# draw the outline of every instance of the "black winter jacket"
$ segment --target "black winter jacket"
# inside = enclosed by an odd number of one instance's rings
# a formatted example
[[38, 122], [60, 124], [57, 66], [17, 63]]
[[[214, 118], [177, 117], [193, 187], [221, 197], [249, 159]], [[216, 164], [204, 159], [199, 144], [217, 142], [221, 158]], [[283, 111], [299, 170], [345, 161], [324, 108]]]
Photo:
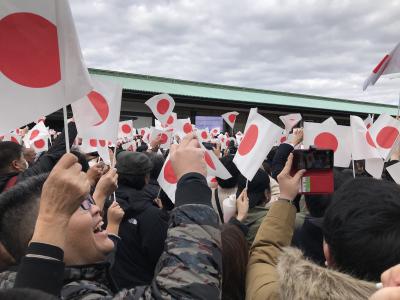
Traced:
[[121, 241], [119, 242], [115, 260], [112, 270], [112, 274], [119, 288], [131, 288], [140, 285], [146, 285], [150, 284], [154, 276], [154, 270], [158, 260], [163, 250], [168, 228], [168, 214], [154, 205], [152, 199], [146, 194], [144, 190], [136, 190], [125, 185], [120, 184], [116, 193], [117, 199], [125, 214], [119, 228], [119, 234]]

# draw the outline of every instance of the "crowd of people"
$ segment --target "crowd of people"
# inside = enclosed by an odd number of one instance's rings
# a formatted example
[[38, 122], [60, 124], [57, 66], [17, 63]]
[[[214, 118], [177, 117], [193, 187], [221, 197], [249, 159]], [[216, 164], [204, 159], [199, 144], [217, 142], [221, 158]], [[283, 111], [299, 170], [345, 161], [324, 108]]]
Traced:
[[[159, 151], [159, 141], [155, 140], [149, 145], [143, 142], [134, 152], [122, 150], [120, 144], [112, 149], [112, 164], [108, 166], [101, 162], [96, 153], [83, 153], [72, 144], [78, 134], [73, 121], [67, 125], [71, 153], [66, 153], [66, 141], [64, 132], [54, 139], [47, 152], [37, 153], [11, 141], [0, 141], [0, 299], [229, 299], [366, 299], [379, 300], [400, 299], [400, 247], [400, 187], [386, 174], [382, 180], [373, 179], [363, 170], [362, 162], [357, 162], [357, 173], [354, 179], [352, 169], [334, 168], [334, 194], [306, 195], [299, 194], [300, 182], [305, 170], [292, 171], [294, 148], [303, 141], [302, 129], [295, 130], [290, 140], [273, 148], [250, 182], [238, 170], [233, 160], [237, 145], [233, 143], [224, 153], [216, 146], [215, 153], [232, 176], [228, 179], [216, 178], [216, 183], [207, 182], [207, 168], [200, 142], [194, 133], [188, 134], [167, 151]], [[168, 155], [177, 180], [177, 185], [174, 202], [160, 187], [157, 180]], [[226, 199], [235, 201], [235, 213], [230, 217], [224, 204]], [[393, 151], [390, 164], [399, 161], [400, 151]]]

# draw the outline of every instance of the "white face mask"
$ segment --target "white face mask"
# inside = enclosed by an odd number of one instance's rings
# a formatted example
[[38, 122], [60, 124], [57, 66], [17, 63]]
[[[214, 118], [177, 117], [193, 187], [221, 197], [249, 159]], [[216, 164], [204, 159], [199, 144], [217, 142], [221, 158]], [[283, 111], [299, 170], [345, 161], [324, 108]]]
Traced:
[[25, 160], [24, 159], [25, 165], [25, 170], [29, 168], [29, 163]]

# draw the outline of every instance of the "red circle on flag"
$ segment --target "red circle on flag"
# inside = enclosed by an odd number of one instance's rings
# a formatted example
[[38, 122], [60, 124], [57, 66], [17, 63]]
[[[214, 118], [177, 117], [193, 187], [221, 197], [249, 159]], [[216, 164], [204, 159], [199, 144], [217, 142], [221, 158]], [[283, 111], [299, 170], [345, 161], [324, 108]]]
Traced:
[[204, 154], [205, 161], [210, 168], [214, 170], [216, 170], [215, 164], [214, 163], [209, 153], [206, 151]]
[[106, 144], [106, 140], [99, 140], [99, 144], [101, 147], [105, 147], [107, 143]]
[[257, 125], [253, 124], [248, 128], [248, 129], [245, 134], [243, 139], [238, 149], [238, 153], [243, 156], [249, 153], [254, 147], [257, 141], [258, 135], [258, 130], [259, 132]]
[[97, 140], [95, 139], [90, 139], [89, 143], [91, 147], [92, 146], [93, 147], [97, 147]]
[[94, 126], [98, 126], [105, 122], [109, 114], [109, 108], [107, 100], [99, 93], [95, 91], [91, 91], [87, 96], [99, 115], [101, 119], [101, 121], [93, 125]]
[[371, 125], [369, 122], [366, 126], [367, 130], [368, 129], [372, 126]]
[[122, 132], [126, 134], [132, 133], [131, 132], [131, 127], [129, 125], [125, 124], [123, 124], [121, 128]]
[[0, 71], [8, 78], [14, 82], [21, 85], [32, 88], [44, 88], [53, 85], [61, 80], [60, 61], [58, 42], [57, 27], [52, 23], [41, 16], [31, 13], [14, 13], [5, 17], [0, 20]]
[[167, 119], [167, 124], [170, 125], [174, 122], [174, 118], [172, 115], [168, 117], [170, 118]]
[[336, 152], [336, 151], [338, 147], [338, 141], [336, 137], [332, 134], [328, 132], [324, 132], [317, 135], [314, 140], [314, 144], [317, 148], [330, 149]]
[[211, 183], [217, 183], [217, 180], [214, 176], [211, 180]]
[[19, 144], [18, 140], [13, 136], [11, 138], [12, 143], [13, 142]]
[[229, 121], [232, 123], [234, 123], [236, 119], [236, 115], [232, 114], [231, 113], [228, 117]]
[[39, 135], [40, 131], [36, 129], [34, 130], [33, 130], [30, 136], [30, 140], [33, 140], [34, 139]]
[[208, 137], [208, 135], [206, 131], [202, 131], [201, 136], [203, 139], [207, 139]]
[[159, 135], [159, 136], [161, 144], [163, 144], [167, 143], [168, 139], [168, 136], [164, 133], [160, 134]]
[[158, 113], [162, 114], [162, 115], [166, 113], [168, 111], [170, 104], [168, 100], [166, 99], [160, 99], [162, 100], [158, 101], [157, 105], [157, 109]]
[[286, 138], [288, 137], [284, 136], [282, 138], [281, 136], [280, 142], [283, 143], [288, 139]]
[[40, 139], [34, 142], [35, 147], [41, 149], [39, 148], [44, 148], [45, 145], [45, 141], [42, 139]]
[[226, 142], [226, 146], [229, 147], [230, 145], [230, 140], [227, 140]]
[[143, 128], [141, 131], [141, 135], [143, 138], [145, 134], [145, 130]]
[[396, 127], [386, 126], [380, 130], [376, 137], [376, 141], [378, 145], [382, 148], [389, 149], [391, 148], [399, 133]]
[[185, 123], [183, 127], [184, 134], [185, 133], [187, 134], [193, 131], [192, 125], [189, 123]]
[[167, 182], [172, 184], [176, 184], [177, 182], [178, 181], [176, 176], [172, 167], [171, 161], [169, 160], [168, 160], [165, 166], [164, 171], [164, 177]]
[[366, 139], [368, 144], [373, 147], [376, 148], [376, 146], [368, 130], [366, 133]]

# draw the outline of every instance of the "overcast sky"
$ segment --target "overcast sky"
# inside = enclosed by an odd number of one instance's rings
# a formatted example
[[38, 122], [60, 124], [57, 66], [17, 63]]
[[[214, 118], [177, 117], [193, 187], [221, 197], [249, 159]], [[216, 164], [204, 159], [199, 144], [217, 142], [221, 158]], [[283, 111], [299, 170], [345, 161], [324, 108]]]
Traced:
[[383, 77], [373, 86], [362, 92], [362, 84], [371, 71], [386, 53], [393, 49], [400, 40], [400, 0], [314, 0], [153, 0], [70, 0], [85, 60], [89, 67], [190, 80], [239, 86], [375, 102], [397, 104], [400, 90], [400, 76]]

